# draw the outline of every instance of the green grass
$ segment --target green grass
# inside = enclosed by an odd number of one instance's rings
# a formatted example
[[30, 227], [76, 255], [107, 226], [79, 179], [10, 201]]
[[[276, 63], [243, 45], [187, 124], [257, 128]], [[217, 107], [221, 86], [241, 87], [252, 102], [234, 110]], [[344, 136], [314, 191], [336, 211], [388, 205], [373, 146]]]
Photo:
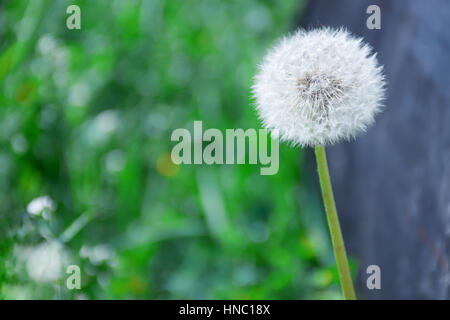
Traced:
[[[261, 176], [256, 165], [173, 166], [168, 156], [174, 144], [169, 139], [175, 128], [190, 128], [194, 120], [202, 120], [205, 128], [261, 128], [251, 104], [250, 85], [258, 63], [268, 47], [279, 37], [296, 28], [303, 2], [296, 0], [274, 1], [75, 1], [81, 8], [82, 30], [67, 30], [65, 25], [67, 1], [16, 1], [3, 1], [0, 16], [0, 204], [0, 298], [87, 298], [91, 299], [126, 298], [294, 299], [339, 297], [339, 288], [321, 205], [314, 170], [301, 150], [280, 146], [280, 172], [273, 176]], [[30, 257], [38, 245], [56, 242], [62, 244], [63, 265], [76, 264], [82, 268], [82, 290], [66, 290], [64, 273], [52, 281], [36, 281], [31, 268], [37, 268]], [[45, 218], [28, 214], [26, 207], [34, 199], [47, 195], [55, 202], [55, 210]], [[217, 209], [226, 223], [219, 226], [214, 224]], [[217, 200], [211, 205], [204, 205], [212, 195]]]

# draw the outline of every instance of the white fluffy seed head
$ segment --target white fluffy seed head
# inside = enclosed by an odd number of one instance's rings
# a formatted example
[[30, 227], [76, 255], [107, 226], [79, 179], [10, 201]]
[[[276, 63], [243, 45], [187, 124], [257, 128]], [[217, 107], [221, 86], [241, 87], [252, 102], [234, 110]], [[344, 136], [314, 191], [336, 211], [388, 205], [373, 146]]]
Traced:
[[366, 130], [374, 121], [374, 117], [381, 109], [385, 91], [385, 83], [382, 71], [370, 46], [363, 43], [361, 38], [356, 38], [344, 29], [321, 28], [309, 31], [300, 30], [295, 33], [280, 40], [265, 56], [256, 76], [252, 87], [258, 114], [264, 125], [269, 131], [277, 131], [281, 140], [288, 141], [295, 145], [305, 146], [326, 145], [349, 139]]

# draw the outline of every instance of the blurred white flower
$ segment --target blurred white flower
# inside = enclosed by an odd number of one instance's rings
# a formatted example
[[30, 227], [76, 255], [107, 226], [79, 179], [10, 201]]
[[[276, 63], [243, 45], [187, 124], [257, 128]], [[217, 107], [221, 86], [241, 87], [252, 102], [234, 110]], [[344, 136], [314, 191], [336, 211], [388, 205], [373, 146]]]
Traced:
[[54, 211], [56, 206], [52, 200], [49, 196], [43, 196], [34, 199], [28, 204], [27, 208], [27, 212], [32, 215], [37, 215], [42, 214], [44, 218], [48, 218], [47, 212], [52, 212]]
[[119, 116], [117, 112], [113, 110], [106, 110], [102, 112], [95, 118], [95, 123], [96, 129], [100, 132], [98, 133], [104, 134], [106, 135], [111, 133], [117, 129], [119, 122]]
[[118, 149], [117, 149], [110, 151], [105, 157], [105, 163], [106, 169], [110, 172], [117, 172], [122, 171], [124, 167], [126, 162], [126, 157], [123, 151]]
[[42, 55], [49, 55], [57, 48], [57, 44], [56, 41], [53, 36], [49, 35], [43, 35], [38, 41], [38, 49]]
[[14, 151], [18, 154], [23, 155], [28, 149], [28, 142], [24, 136], [22, 134], [18, 133], [11, 138], [11, 144]]
[[259, 68], [252, 90], [256, 100], [256, 110], [265, 127], [271, 131], [278, 129], [281, 140], [288, 141], [294, 145], [309, 146], [330, 144], [356, 136], [374, 122], [374, 117], [381, 109], [385, 91], [382, 67], [378, 65], [376, 54], [371, 54], [371, 47], [352, 35], [344, 29], [321, 28], [309, 31], [300, 30], [290, 36], [281, 39], [275, 47], [270, 49]]
[[47, 282], [61, 279], [64, 271], [63, 269], [68, 260], [68, 255], [64, 248], [60, 243], [54, 242], [50, 242], [48, 243], [44, 243], [34, 247], [29, 247], [20, 251], [19, 256], [25, 259], [26, 263], [26, 268], [29, 275], [34, 281], [43, 282]]
[[69, 91], [68, 102], [70, 105], [77, 106], [83, 106], [87, 105], [89, 101], [92, 94], [92, 88], [88, 85], [90, 84], [83, 82], [82, 82], [72, 85]]
[[91, 147], [98, 147], [104, 145], [113, 135], [117, 130], [119, 126], [120, 122], [120, 117], [119, 113], [115, 110], [105, 110], [100, 113], [94, 118], [83, 125], [81, 129], [81, 134], [85, 143]]
[[100, 244], [92, 247], [85, 245], [82, 246], [79, 253], [81, 258], [88, 258], [93, 265], [98, 265], [104, 262], [110, 263], [114, 263], [116, 257], [115, 253], [109, 246]]

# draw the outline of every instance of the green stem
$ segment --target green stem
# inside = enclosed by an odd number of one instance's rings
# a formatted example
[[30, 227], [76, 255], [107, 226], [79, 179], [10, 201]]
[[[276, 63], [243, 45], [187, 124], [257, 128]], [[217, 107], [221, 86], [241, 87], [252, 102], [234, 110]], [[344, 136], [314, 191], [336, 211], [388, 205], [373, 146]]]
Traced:
[[344, 298], [347, 300], [355, 300], [356, 296], [354, 290], [343, 238], [338, 217], [334, 199], [332, 187], [330, 179], [325, 150], [324, 146], [316, 146], [315, 151], [318, 170], [323, 199], [324, 204], [334, 252], [335, 257]]

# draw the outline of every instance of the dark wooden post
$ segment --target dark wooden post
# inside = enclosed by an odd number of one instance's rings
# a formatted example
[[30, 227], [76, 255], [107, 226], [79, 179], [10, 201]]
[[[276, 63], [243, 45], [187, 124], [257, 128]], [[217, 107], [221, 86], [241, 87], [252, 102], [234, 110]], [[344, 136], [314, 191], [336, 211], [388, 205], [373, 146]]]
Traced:
[[[358, 292], [360, 297], [371, 299], [450, 299], [450, 276], [449, 267], [450, 245], [450, 0], [369, 1], [339, 0], [314, 0], [309, 2], [306, 12], [301, 22], [302, 26], [344, 26], [354, 33], [364, 37], [378, 53], [380, 62], [384, 65], [388, 83], [388, 92], [385, 112], [378, 116], [376, 123], [366, 134], [349, 143], [345, 143], [329, 148], [330, 169], [346, 244], [350, 255], [359, 259]], [[381, 290], [369, 290], [366, 286], [366, 268], [373, 264], [381, 267]], [[381, 30], [370, 30], [366, 28], [367, 6], [377, 4], [381, 9]]]

